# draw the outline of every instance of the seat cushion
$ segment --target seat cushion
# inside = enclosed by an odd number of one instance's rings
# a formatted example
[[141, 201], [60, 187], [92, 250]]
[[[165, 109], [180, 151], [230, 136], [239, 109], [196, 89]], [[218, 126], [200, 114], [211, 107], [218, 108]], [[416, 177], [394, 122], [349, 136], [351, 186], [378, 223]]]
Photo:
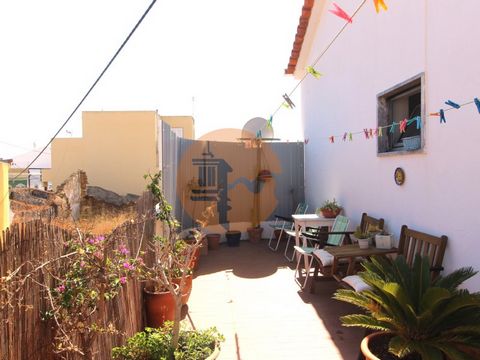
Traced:
[[320, 261], [323, 267], [324, 266], [332, 266], [333, 264], [334, 256], [329, 253], [325, 250], [321, 249], [316, 249], [313, 253]]
[[354, 291], [359, 292], [366, 290], [370, 290], [372, 288], [366, 283], [365, 283], [361, 277], [357, 275], [351, 275], [343, 278], [342, 281], [351, 287]]
[[300, 254], [305, 255], [310, 255], [314, 252], [315, 248], [311, 247], [308, 247], [294, 246], [295, 251]]

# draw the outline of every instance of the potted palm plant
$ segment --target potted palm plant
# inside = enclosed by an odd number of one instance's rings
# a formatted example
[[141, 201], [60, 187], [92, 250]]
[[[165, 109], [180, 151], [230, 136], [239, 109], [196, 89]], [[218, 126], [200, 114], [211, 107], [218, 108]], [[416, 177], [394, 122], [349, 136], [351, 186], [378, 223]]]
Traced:
[[359, 274], [372, 289], [359, 292], [342, 289], [335, 293], [333, 298], [353, 304], [366, 311], [366, 313], [347, 315], [340, 318], [344, 326], [360, 326], [377, 332], [367, 336], [362, 342], [361, 349], [367, 359], [423, 359], [478, 359], [480, 346], [480, 292], [471, 293], [467, 290], [458, 288], [462, 283], [477, 273], [470, 267], [461, 268], [444, 277], [431, 278], [429, 262], [428, 258], [417, 255], [411, 269], [402, 255], [393, 260], [379, 257], [363, 265], [365, 270]]

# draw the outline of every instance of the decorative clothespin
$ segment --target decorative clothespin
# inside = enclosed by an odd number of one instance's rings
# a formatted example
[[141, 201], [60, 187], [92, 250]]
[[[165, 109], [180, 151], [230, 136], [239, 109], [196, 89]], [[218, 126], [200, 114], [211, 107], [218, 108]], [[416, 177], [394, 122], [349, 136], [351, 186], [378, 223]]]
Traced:
[[308, 144], [309, 140], [309, 138], [305, 138], [307, 139], [304, 139], [304, 143], [307, 144]]
[[353, 141], [353, 137], [351, 131], [348, 136], [349, 136], [349, 141]]
[[380, 7], [384, 9], [383, 10], [387, 11], [388, 8], [387, 7], [383, 0], [374, 0], [375, 9], [378, 14], [380, 10]]
[[258, 130], [256, 134], [257, 139], [258, 138], [262, 138], [262, 134], [261, 130]]
[[458, 104], [450, 100], [447, 100], [445, 103], [445, 104], [450, 106], [456, 109], [460, 109], [458, 108], [462, 107]]
[[347, 137], [347, 133], [346, 131], [343, 135], [342, 140], [345, 141], [346, 141]]
[[433, 112], [435, 113], [431, 113], [428, 115], [433, 116], [440, 116], [440, 113], [438, 112]]
[[439, 110], [440, 122], [441, 123], [446, 123], [446, 119], [445, 116], [444, 111], [445, 110], [441, 109]]
[[422, 121], [420, 116], [416, 116], [415, 119], [416, 123], [416, 127], [417, 129], [421, 129], [422, 127]]
[[281, 106], [285, 108], [290, 109], [289, 105], [285, 102], [283, 102]]
[[379, 127], [378, 129], [378, 133], [377, 135], [378, 137], [382, 137], [383, 135], [383, 127]]
[[478, 98], [474, 98], [474, 102], [477, 107], [479, 114], [480, 112], [480, 100]]
[[345, 20], [350, 23], [352, 23], [352, 18], [339, 6], [335, 3], [331, 4], [333, 5], [335, 9], [332, 9], [328, 11], [339, 17]]
[[271, 115], [267, 121], [267, 128], [273, 129], [271, 128], [273, 128], [272, 124], [273, 120], [273, 115]]
[[407, 119], [402, 120], [399, 124], [399, 127], [400, 133], [404, 133], [406, 131], [407, 123]]
[[396, 127], [397, 123], [393, 122], [390, 127], [389, 132], [392, 133], [395, 131], [395, 125]]
[[373, 130], [371, 127], [369, 130], [369, 137], [372, 138], [373, 136]]
[[329, 139], [331, 143], [335, 143], [334, 142], [335, 137], [334, 136], [330, 136]]
[[313, 66], [307, 66], [306, 71], [314, 77], [314, 78], [319, 79], [323, 74], [315, 70]]
[[283, 97], [285, 101], [288, 104], [288, 108], [289, 106], [292, 110], [295, 106], [295, 105], [286, 93], [283, 96]]
[[369, 138], [369, 134], [368, 129], [364, 128], [366, 129], [363, 129], [364, 134], [366, 139], [368, 140]]

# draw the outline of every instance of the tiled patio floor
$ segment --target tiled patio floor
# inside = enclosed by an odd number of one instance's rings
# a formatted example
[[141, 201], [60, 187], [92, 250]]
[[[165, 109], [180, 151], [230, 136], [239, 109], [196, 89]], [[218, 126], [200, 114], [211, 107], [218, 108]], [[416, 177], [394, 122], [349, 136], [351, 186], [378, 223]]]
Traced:
[[315, 284], [315, 294], [304, 294], [293, 279], [293, 265], [284, 258], [281, 251], [273, 252], [267, 248], [265, 240], [256, 245], [242, 240], [240, 247], [230, 248], [223, 244], [219, 250], [209, 251], [208, 255], [201, 257], [199, 268], [196, 272], [189, 304], [189, 316], [196, 329], [216, 326], [226, 339], [222, 346], [219, 360], [296, 359], [357, 359], [359, 344], [364, 333], [362, 329], [342, 327], [338, 319], [340, 315], [355, 311], [350, 305], [331, 299], [337, 285], [335, 281], [326, 279]]

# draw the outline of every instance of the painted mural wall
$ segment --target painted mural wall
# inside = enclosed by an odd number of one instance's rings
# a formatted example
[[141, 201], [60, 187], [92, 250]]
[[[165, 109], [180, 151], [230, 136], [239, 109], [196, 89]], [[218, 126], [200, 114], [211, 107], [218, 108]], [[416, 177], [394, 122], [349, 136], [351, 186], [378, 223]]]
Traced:
[[[424, 116], [448, 106], [443, 103], [448, 99], [463, 103], [480, 96], [480, 41], [480, 25], [477, 19], [480, 12], [480, 2], [476, 0], [405, 0], [387, 2], [389, 10], [376, 15], [372, 2], [368, 2], [315, 68], [325, 75], [319, 81], [310, 76], [301, 84], [304, 136], [310, 140], [305, 148], [305, 174], [306, 198], [311, 207], [319, 206], [325, 199], [335, 197], [345, 208], [345, 212], [352, 220], [354, 225], [358, 224], [362, 211], [386, 219], [386, 226], [398, 238], [401, 224], [436, 235], [446, 234], [449, 238], [444, 262], [446, 272], [462, 266], [472, 266], [480, 271], [480, 260], [478, 253], [480, 215], [478, 211], [480, 200], [479, 182], [480, 174], [479, 150], [475, 148], [480, 142], [480, 115], [474, 104], [446, 113], [447, 122], [441, 125], [438, 117]], [[377, 139], [366, 140], [364, 136], [355, 136], [352, 141], [330, 143], [327, 137], [377, 127], [377, 95], [419, 74], [424, 75], [423, 100], [423, 152], [377, 156]], [[328, 12], [326, 7], [322, 9], [307, 61], [312, 63], [345, 23]], [[394, 183], [394, 170], [398, 167], [404, 168], [406, 178], [404, 185], [399, 186]], [[338, 4], [351, 13], [357, 6], [349, 1], [338, 0]], [[480, 276], [476, 276], [466, 285], [473, 290], [480, 290]]]

